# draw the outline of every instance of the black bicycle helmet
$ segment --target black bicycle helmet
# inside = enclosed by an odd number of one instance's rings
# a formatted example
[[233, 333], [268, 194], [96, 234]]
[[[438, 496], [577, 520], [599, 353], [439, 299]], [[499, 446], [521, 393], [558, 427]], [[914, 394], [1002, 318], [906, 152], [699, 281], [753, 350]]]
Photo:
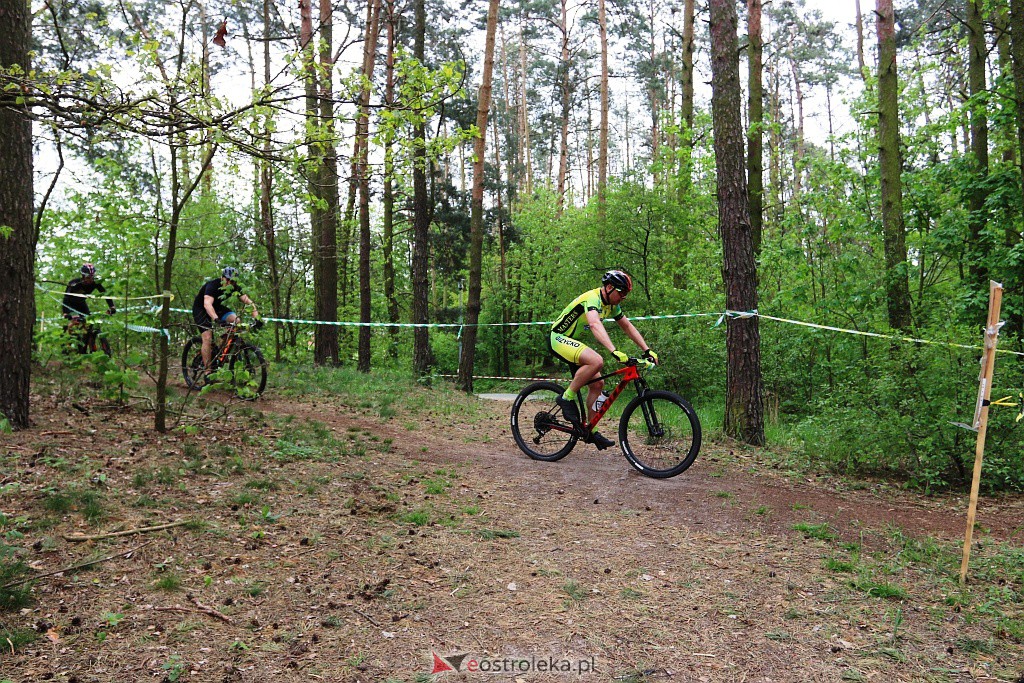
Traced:
[[603, 285], [611, 284], [615, 289], [624, 295], [632, 291], [633, 285], [631, 278], [628, 274], [620, 270], [608, 270], [602, 277], [601, 281]]
[[83, 277], [94, 277], [96, 272], [94, 265], [90, 263], [86, 263], [81, 267], [80, 272]]

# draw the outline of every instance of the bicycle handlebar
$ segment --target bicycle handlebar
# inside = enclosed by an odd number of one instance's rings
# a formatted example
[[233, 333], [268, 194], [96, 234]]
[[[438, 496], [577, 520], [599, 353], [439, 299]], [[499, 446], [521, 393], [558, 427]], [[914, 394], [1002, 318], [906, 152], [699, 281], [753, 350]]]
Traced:
[[253, 322], [237, 321], [233, 323], [224, 323], [224, 327], [236, 330], [237, 331], [245, 331], [258, 332], [265, 324], [263, 320], [259, 319], [255, 319]]

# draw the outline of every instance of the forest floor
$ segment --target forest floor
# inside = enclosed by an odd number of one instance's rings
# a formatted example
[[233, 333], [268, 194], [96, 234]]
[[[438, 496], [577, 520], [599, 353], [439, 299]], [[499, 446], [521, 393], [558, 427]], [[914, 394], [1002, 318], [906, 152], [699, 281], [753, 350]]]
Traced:
[[[2, 543], [26, 564], [3, 581], [39, 575], [29, 591], [0, 587], [0, 681], [471, 681], [1024, 681], [1024, 498], [983, 498], [967, 586], [958, 585], [966, 496], [922, 496], [891, 485], [792, 472], [768, 451], [708, 442], [691, 470], [661, 482], [638, 475], [618, 452], [582, 445], [557, 464], [531, 461], [518, 451], [508, 431], [508, 403], [480, 400], [443, 389], [402, 388], [399, 397], [368, 390], [274, 391], [248, 405], [212, 394], [170, 434], [155, 434], [148, 410], [106, 407], [97, 397], [71, 396], [63, 379], [37, 381], [32, 429], [0, 436]], [[180, 521], [190, 523], [160, 531], [81, 542], [67, 538]], [[430, 675], [439, 662], [462, 670]], [[102, 560], [82, 569], [58, 571], [93, 560]]]

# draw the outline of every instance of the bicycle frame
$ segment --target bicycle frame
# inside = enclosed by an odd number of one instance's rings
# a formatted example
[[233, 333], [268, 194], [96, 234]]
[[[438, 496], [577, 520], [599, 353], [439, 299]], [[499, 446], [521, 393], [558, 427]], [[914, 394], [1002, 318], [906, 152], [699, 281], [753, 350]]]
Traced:
[[216, 362], [222, 364], [227, 361], [232, 347], [237, 337], [237, 332], [234, 325], [230, 325], [222, 337], [221, 343], [216, 350], [215, 357]]
[[[635, 364], [630, 364], [615, 371], [595, 378], [589, 381], [585, 386], [617, 375], [621, 376], [618, 383], [591, 420], [586, 425], [587, 430], [592, 431], [621, 393], [631, 382], [637, 382], [638, 394], [643, 394], [647, 387]], [[588, 408], [584, 402], [584, 411]]]

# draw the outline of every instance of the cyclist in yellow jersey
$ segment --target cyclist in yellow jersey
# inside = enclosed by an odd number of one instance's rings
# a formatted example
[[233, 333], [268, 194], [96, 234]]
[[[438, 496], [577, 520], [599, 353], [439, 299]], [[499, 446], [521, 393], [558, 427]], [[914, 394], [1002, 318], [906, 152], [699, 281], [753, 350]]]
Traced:
[[[567, 419], [580, 427], [581, 419], [575, 399], [581, 387], [601, 373], [605, 361], [598, 353], [578, 340], [579, 333], [588, 328], [600, 344], [609, 350], [619, 362], [626, 363], [628, 355], [616, 349], [602, 323], [603, 318], [611, 317], [616, 321], [625, 334], [639, 346], [645, 359], [658, 364], [658, 355], [651, 350], [639, 332], [622, 312], [620, 304], [632, 290], [633, 284], [630, 276], [622, 270], [610, 270], [602, 276], [602, 286], [581, 294], [566, 307], [551, 327], [550, 342], [553, 353], [576, 368], [570, 386], [557, 401]], [[595, 412], [593, 406], [605, 385], [602, 379], [588, 385], [587, 409], [589, 421]], [[616, 443], [594, 431], [589, 440], [602, 450]]]

